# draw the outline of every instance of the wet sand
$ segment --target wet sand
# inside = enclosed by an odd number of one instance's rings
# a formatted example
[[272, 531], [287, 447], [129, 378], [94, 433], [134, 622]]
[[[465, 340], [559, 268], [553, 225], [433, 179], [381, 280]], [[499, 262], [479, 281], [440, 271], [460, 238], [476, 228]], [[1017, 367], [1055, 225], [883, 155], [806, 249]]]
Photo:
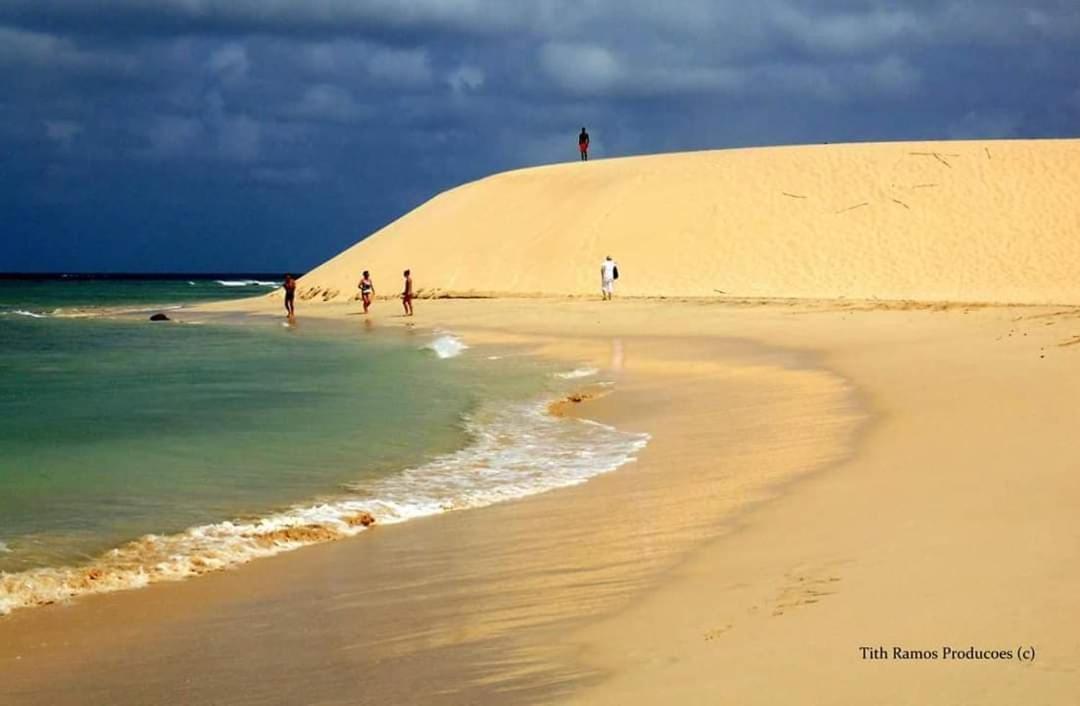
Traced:
[[604, 368], [615, 375], [615, 390], [582, 384], [592, 399], [565, 410], [654, 436], [638, 462], [583, 485], [513, 503], [379, 528], [353, 540], [317, 546], [187, 582], [83, 599], [72, 604], [16, 612], [0, 623], [0, 696], [22, 703], [126, 703], [154, 701], [266, 703], [326, 702], [457, 703], [468, 700], [540, 702], [601, 678], [603, 671], [576, 664], [577, 647], [564, 639], [569, 629], [626, 606], [703, 540], [723, 532], [731, 510], [775, 493], [783, 484], [843, 456], [859, 417], [850, 386], [834, 374], [812, 368], [810, 357], [721, 338], [590, 336], [582, 338], [478, 326], [463, 330], [467, 340]]

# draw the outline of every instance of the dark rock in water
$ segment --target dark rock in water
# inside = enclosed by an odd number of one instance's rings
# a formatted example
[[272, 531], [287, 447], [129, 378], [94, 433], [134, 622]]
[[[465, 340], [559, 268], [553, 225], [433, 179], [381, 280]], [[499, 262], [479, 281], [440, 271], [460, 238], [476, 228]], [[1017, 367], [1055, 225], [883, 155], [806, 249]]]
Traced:
[[163, 313], [157, 313], [150, 316], [150, 321], [170, 321], [169, 317]]

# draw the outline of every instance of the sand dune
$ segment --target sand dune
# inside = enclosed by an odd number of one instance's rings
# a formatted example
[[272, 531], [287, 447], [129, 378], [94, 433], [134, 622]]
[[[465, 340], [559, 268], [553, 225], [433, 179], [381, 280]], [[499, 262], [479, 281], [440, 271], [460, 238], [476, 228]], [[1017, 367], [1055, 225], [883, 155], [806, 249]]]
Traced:
[[857, 144], [744, 149], [637, 157], [539, 167], [495, 175], [443, 193], [309, 273], [300, 282], [300, 297], [317, 301], [352, 299], [361, 270], [371, 269], [381, 295], [398, 291], [401, 271], [409, 266], [422, 293], [483, 294], [596, 294], [600, 259], [611, 253], [620, 264], [619, 294], [634, 296], [830, 297], [1040, 303], [1080, 303], [1080, 210], [1074, 204], [1080, 188], [1080, 140], [1043, 140]]

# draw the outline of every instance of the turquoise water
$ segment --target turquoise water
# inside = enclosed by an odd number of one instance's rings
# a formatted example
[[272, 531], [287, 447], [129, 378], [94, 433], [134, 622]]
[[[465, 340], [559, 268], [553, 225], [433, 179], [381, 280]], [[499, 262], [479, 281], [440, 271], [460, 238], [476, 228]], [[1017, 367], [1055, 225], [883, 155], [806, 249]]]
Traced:
[[[7, 282], [0, 317], [0, 416], [0, 611], [92, 592], [187, 576], [357, 531], [348, 519], [363, 510], [386, 524], [446, 510], [473, 507], [577, 482], [629, 461], [644, 440], [606, 427], [550, 418], [542, 413], [544, 402], [567, 385], [555, 368], [527, 357], [471, 350], [450, 334], [387, 330], [355, 323], [282, 325], [281, 320], [251, 320], [240, 324], [151, 323], [140, 317], [125, 320], [15, 314], [86, 306], [84, 301], [40, 289], [20, 292]], [[148, 283], [132, 298], [133, 282], [103, 298], [110, 303], [164, 302], [176, 283]], [[323, 535], [281, 535], [281, 531], [317, 528]], [[96, 570], [88, 583], [86, 566]]]

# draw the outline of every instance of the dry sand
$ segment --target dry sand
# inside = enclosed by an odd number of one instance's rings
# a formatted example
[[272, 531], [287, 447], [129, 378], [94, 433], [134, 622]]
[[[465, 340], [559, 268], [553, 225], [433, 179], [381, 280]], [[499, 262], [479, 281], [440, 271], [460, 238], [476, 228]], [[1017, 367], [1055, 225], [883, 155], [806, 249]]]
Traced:
[[826, 297], [1034, 303], [1080, 303], [1075, 262], [1080, 261], [1080, 211], [1075, 205], [1080, 179], [1080, 140], [897, 143], [744, 149], [639, 157], [539, 167], [494, 176], [445, 192], [306, 275], [300, 282], [300, 297], [347, 299], [356, 295], [360, 271], [370, 269], [381, 294], [398, 291], [401, 271], [411, 267], [417, 287], [427, 292], [597, 294], [600, 260], [610, 253], [621, 265], [620, 293], [632, 296], [709, 296]]
[[[399, 246], [406, 246], [420, 286], [461, 291], [458, 274], [492, 292], [590, 292], [598, 260], [609, 246], [625, 269], [621, 292], [702, 295], [710, 273], [766, 290], [774, 299], [587, 300], [563, 297], [418, 302], [415, 325], [454, 329], [476, 345], [507, 347], [601, 367], [618, 382], [612, 394], [583, 386], [590, 398], [558, 409], [653, 434], [638, 463], [583, 485], [509, 504], [415, 521], [183, 583], [89, 598], [69, 607], [21, 611], [0, 622], [0, 703], [292, 703], [1063, 704], [1080, 702], [1080, 641], [1072, 618], [1080, 613], [1080, 470], [1074, 431], [1080, 388], [1080, 307], [952, 305], [938, 300], [1079, 302], [1077, 212], [1063, 200], [1078, 184], [1076, 141], [798, 148], [591, 162], [500, 176], [448, 193], [302, 280], [301, 287], [352, 288], [352, 269], [401, 268]], [[753, 235], [718, 244], [704, 231], [681, 230], [651, 211], [696, 193], [697, 218], [710, 211], [702, 169], [728, 174], [725, 194], [744, 188], [742, 206], [765, 203], [768, 185], [796, 193], [785, 181], [796, 173], [841, 201], [867, 185], [850, 175], [889, 177], [910, 164], [955, 176], [950, 198], [927, 199], [919, 228], [864, 206], [846, 215], [873, 220], [839, 229], [798, 216], [805, 200], [786, 195], [785, 209], [731, 208]], [[1034, 661], [868, 660], [860, 647], [937, 651], [1035, 649]], [[344, 331], [361, 328], [356, 304], [299, 302], [298, 315], [337, 318]], [[378, 301], [374, 326], [409, 325], [394, 302]], [[280, 301], [266, 297], [249, 305], [255, 312], [278, 312]], [[839, 295], [860, 299], [903, 297], [921, 302], [829, 301]], [[548, 177], [568, 174], [578, 182], [569, 192]], [[559, 200], [573, 191], [591, 195], [590, 203]], [[578, 274], [557, 265], [581, 260], [589, 265]], [[708, 251], [695, 259], [684, 241]], [[636, 208], [637, 220], [611, 221]]]
[[[741, 530], [711, 544], [630, 609], [575, 635], [587, 647], [584, 661], [616, 675], [571, 700], [583, 704], [676, 703], [953, 704], [1062, 704], [1080, 702], [1080, 644], [1071, 617], [1080, 614], [1080, 577], [1074, 569], [1080, 549], [1080, 527], [1074, 511], [1080, 496], [1080, 465], [1074, 433], [1080, 351], [1066, 346], [1080, 329], [1078, 310], [810, 311], [795, 309], [785, 314], [761, 310], [728, 317], [731, 327], [755, 339], [775, 342], [820, 341], [826, 363], [857, 383], [866, 397], [873, 419], [853, 458], [740, 518]], [[1036, 652], [1035, 661], [953, 661], [942, 658], [945, 648]], [[935, 651], [942, 659], [873, 661], [863, 659], [862, 647]]]

